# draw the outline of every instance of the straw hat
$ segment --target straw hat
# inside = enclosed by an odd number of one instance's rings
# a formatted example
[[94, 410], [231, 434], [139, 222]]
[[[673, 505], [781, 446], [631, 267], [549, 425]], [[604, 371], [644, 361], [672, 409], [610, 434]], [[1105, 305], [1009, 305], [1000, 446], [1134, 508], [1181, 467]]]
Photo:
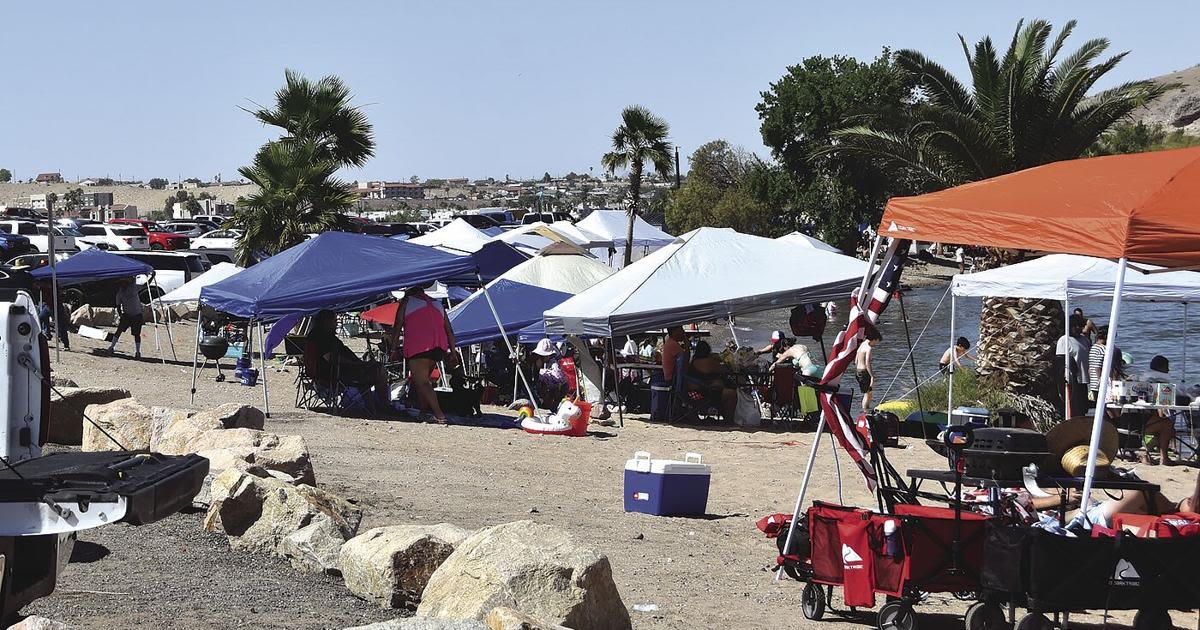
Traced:
[[[1077, 477], [1085, 471], [1093, 421], [1091, 416], [1077, 416], [1053, 426], [1046, 436], [1048, 448], [1051, 454], [1051, 461], [1059, 462], [1066, 473]], [[1110, 422], [1104, 420], [1097, 457], [1097, 470], [1106, 470], [1115, 458], [1119, 447], [1119, 437], [1115, 426]]]

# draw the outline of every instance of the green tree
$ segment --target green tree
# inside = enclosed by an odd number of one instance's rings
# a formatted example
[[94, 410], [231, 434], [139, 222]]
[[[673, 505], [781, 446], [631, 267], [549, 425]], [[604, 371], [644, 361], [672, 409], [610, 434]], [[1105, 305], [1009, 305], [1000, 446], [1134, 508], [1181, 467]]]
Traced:
[[156, 190], [160, 190], [165, 189], [168, 183], [166, 179], [162, 178], [153, 178], [149, 180], [148, 184], [150, 188]]
[[541, 180], [542, 183], [549, 183], [553, 180], [552, 179], [549, 173], [545, 172]]
[[257, 185], [260, 189], [244, 199], [231, 220], [231, 226], [245, 231], [236, 251], [239, 264], [248, 265], [261, 253], [272, 255], [304, 241], [307, 233], [326, 231], [340, 226], [339, 211], [349, 208], [355, 198], [348, 185], [334, 177], [338, 164], [322, 158], [325, 151], [315, 144], [269, 142], [258, 152], [252, 165], [240, 168], [239, 173], [249, 181]]
[[764, 197], [759, 197], [758, 190], [751, 185], [750, 175], [767, 166], [755, 156], [722, 140], [715, 140], [700, 146], [690, 157], [688, 174], [681, 188], [671, 196], [665, 210], [665, 218], [668, 225], [677, 232], [685, 232], [702, 226], [727, 227], [746, 233], [773, 237], [788, 232], [786, 224], [780, 220], [778, 208], [768, 208]]
[[1108, 155], [1152, 151], [1200, 146], [1200, 137], [1187, 135], [1181, 130], [1168, 131], [1158, 124], [1148, 125], [1141, 121], [1134, 122], [1124, 121], [1114, 125], [1109, 131], [1099, 138], [1088, 152], [1093, 155]]
[[5, 168], [0, 168], [0, 183], [6, 183], [12, 181], [12, 172]]
[[876, 222], [888, 197], [913, 192], [907, 181], [859, 156], [822, 153], [832, 142], [832, 133], [851, 124], [869, 124], [882, 129], [898, 129], [905, 110], [911, 107], [916, 82], [897, 70], [887, 49], [869, 63], [846, 57], [812, 56], [788, 68], [786, 74], [761, 94], [762, 101], [756, 106], [764, 145], [770, 148], [778, 166], [763, 164], [756, 172], [755, 196], [761, 202], [778, 209], [780, 222], [790, 229], [813, 229], [821, 238], [851, 252], [859, 242], [858, 224]]
[[[839, 131], [827, 153], [867, 157], [883, 168], [909, 175], [928, 191], [1085, 155], [1103, 134], [1134, 111], [1174, 87], [1147, 81], [1125, 82], [1089, 96], [1091, 88], [1117, 66], [1127, 53], [1101, 59], [1110, 44], [1106, 38], [1091, 39], [1066, 57], [1059, 57], [1076, 23], [1071, 20], [1055, 35], [1049, 22], [1038, 20], [1026, 24], [1019, 22], [1006, 51], [1000, 56], [989, 37], [977, 42], [972, 50], [960, 35], [970, 74], [970, 87], [918, 51], [906, 50], [896, 53], [896, 64], [920, 85], [921, 101], [909, 110], [902, 130], [880, 128], [869, 123]], [[1035, 337], [1035, 331], [1061, 326], [1062, 314], [1058, 302], [1048, 302], [1037, 308], [1010, 300], [987, 299], [983, 308], [977, 367], [981, 376], [1001, 378], [1012, 392], [1055, 399], [1052, 336]]]
[[58, 200], [58, 196], [55, 192], [51, 192], [46, 194], [46, 202], [49, 208], [54, 208]]
[[77, 213], [83, 206], [83, 199], [84, 191], [79, 187], [66, 191], [63, 196], [64, 210], [69, 214]]
[[96, 180], [96, 185], [103, 186], [111, 186], [115, 184], [114, 179], [107, 177], [101, 177]]
[[645, 168], [648, 162], [654, 171], [666, 177], [673, 173], [673, 146], [668, 139], [669, 127], [667, 123], [643, 107], [635, 105], [624, 109], [622, 113], [622, 124], [612, 133], [612, 150], [602, 157], [601, 163], [611, 174], [620, 169], [629, 168], [629, 201], [627, 235], [624, 251], [624, 264], [631, 264], [634, 226], [638, 214], [642, 194], [641, 189]]
[[319, 161], [329, 161], [340, 166], [362, 167], [374, 153], [375, 145], [372, 126], [361, 109], [351, 104], [352, 95], [349, 89], [341, 79], [335, 76], [326, 76], [314, 82], [291, 70], [285, 71], [285, 86], [275, 93], [275, 105], [271, 108], [261, 108], [251, 113], [261, 122], [281, 128], [286, 134], [277, 141], [287, 144], [312, 144], [314, 148], [298, 150], [297, 155], [314, 155]]

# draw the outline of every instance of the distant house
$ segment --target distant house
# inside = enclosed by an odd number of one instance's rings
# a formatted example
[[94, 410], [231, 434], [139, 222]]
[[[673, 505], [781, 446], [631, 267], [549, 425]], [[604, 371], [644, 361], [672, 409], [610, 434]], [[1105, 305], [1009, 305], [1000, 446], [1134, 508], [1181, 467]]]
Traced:
[[425, 189], [419, 184], [396, 182], [370, 181], [366, 182], [358, 182], [355, 189], [360, 197], [368, 199], [421, 199], [425, 197]]
[[41, 173], [36, 176], [35, 181], [38, 183], [61, 183], [64, 181], [60, 172], [51, 172], [49, 173]]
[[[109, 210], [107, 218], [126, 218], [135, 219], [140, 218], [137, 206], [132, 204], [113, 204]], [[97, 220], [105, 220], [94, 217]]]

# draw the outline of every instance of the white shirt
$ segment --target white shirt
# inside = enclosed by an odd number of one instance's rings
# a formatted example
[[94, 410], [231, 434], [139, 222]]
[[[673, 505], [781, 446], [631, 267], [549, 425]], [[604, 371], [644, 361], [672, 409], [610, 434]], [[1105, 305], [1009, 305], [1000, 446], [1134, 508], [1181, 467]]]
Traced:
[[1058, 341], [1056, 347], [1056, 355], [1065, 355], [1067, 363], [1070, 367], [1072, 383], [1088, 384], [1088, 355], [1087, 350], [1077, 338], [1064, 334]]

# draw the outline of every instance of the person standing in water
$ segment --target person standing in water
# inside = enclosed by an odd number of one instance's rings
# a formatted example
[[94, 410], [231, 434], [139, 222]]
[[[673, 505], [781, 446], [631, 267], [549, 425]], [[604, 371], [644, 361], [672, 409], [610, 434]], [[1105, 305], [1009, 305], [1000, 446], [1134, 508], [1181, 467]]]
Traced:
[[872, 409], [872, 395], [874, 383], [874, 378], [872, 367], [873, 349], [882, 339], [882, 334], [873, 326], [866, 328], [864, 342], [859, 347], [856, 353], [856, 379], [863, 395], [862, 400], [862, 412], [869, 413]]

